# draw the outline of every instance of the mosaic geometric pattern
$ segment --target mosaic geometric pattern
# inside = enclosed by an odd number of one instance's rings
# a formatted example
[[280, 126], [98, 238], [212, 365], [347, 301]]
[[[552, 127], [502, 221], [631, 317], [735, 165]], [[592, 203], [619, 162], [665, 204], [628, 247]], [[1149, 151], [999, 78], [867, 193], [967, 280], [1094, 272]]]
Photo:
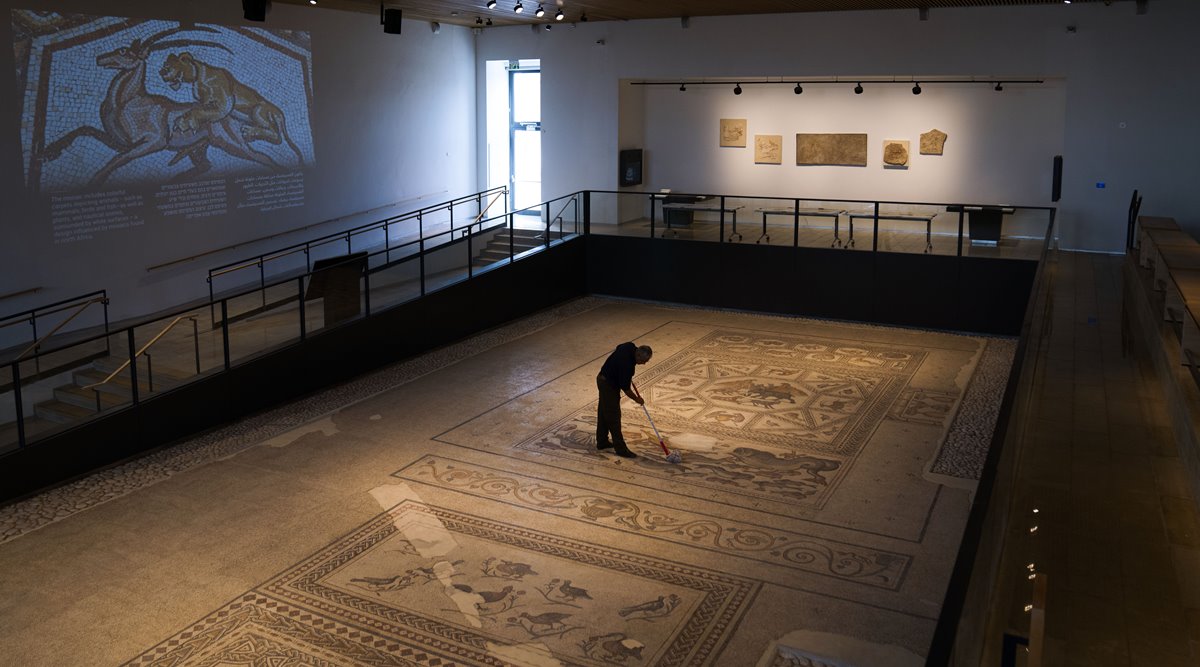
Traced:
[[499, 471], [472, 464], [427, 455], [394, 475], [400, 478], [455, 490], [479, 498], [575, 519], [589, 524], [657, 538], [681, 545], [759, 561], [857, 584], [891, 590], [899, 590], [912, 559], [908, 555], [762, 526], [649, 504], [610, 493], [595, 492], [507, 471]]
[[557, 536], [523, 527], [530, 521], [503, 523], [407, 500], [270, 581], [137, 658], [129, 664], [352, 664], [501, 665], [522, 652], [534, 651], [568, 665], [654, 664], [659, 665], [704, 665], [716, 658], [761, 585], [753, 580]]
[[944, 426], [958, 401], [958, 395], [952, 392], [913, 388], [905, 388], [891, 407], [887, 418], [899, 421], [934, 426]]
[[[654, 409], [656, 424], [665, 440], [703, 437], [711, 446], [702, 451], [688, 451], [681, 464], [670, 464], [657, 455], [658, 439], [640, 412], [627, 409], [622, 426], [629, 448], [646, 455], [623, 463], [635, 474], [654, 480], [651, 485], [669, 481], [693, 487], [696, 497], [742, 496], [741, 506], [756, 498], [821, 508], [847, 470], [847, 465], [858, 453], [926, 357], [926, 352], [873, 345], [853, 346], [821, 338], [770, 333], [718, 330], [705, 336], [637, 377], [635, 382]], [[595, 455], [595, 403], [577, 409], [543, 431], [515, 445], [516, 449], [567, 460], [591, 469]]]

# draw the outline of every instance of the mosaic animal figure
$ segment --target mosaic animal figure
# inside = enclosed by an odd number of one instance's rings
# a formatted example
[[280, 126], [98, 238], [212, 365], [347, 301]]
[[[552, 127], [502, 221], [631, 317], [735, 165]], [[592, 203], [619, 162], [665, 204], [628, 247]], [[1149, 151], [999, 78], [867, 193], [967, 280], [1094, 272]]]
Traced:
[[498, 591], [475, 591], [469, 585], [461, 584], [454, 584], [454, 588], [470, 594], [478, 595], [482, 599], [484, 604], [489, 604], [505, 600], [513, 592], [513, 586], [509, 585]]
[[250, 142], [264, 141], [275, 146], [285, 142], [295, 155], [300, 166], [304, 166], [304, 159], [300, 150], [288, 133], [284, 113], [255, 89], [241, 82], [229, 71], [197, 59], [189, 52], [168, 54], [159, 72], [161, 79], [175, 91], [186, 85], [190, 86], [196, 103], [174, 120], [173, 128], [176, 132], [190, 134], [210, 125], [229, 119], [236, 120], [247, 149], [256, 153], [263, 159], [275, 164], [274, 159], [250, 146]]
[[[77, 140], [87, 137], [97, 140], [117, 153], [94, 173], [88, 185], [93, 188], [102, 186], [116, 170], [138, 159], [162, 151], [174, 152], [168, 164], [173, 165], [186, 157], [192, 162], [192, 168], [176, 177], [182, 179], [191, 178], [212, 168], [206, 152], [211, 145], [234, 156], [271, 166], [258, 152], [250, 150], [230, 119], [201, 128], [189, 134], [173, 132], [174, 120], [186, 113], [192, 106], [147, 91], [145, 80], [147, 62], [154, 51], [181, 46], [207, 46], [229, 51], [224, 45], [201, 40], [174, 40], [165, 38], [184, 32], [182, 27], [158, 33], [146, 39], [134, 39], [127, 45], [96, 56], [96, 66], [116, 71], [99, 108], [100, 128], [85, 124], [72, 130], [37, 151], [37, 159], [43, 163], [55, 161]], [[208, 28], [193, 26], [190, 31], [217, 32]]]
[[580, 598], [589, 600], [593, 600], [585, 589], [572, 586], [570, 580], [564, 580], [562, 584], [557, 589], [565, 601], [572, 602]]
[[501, 559], [498, 564], [493, 564], [496, 558], [489, 558], [482, 564], [482, 568], [485, 575], [515, 580], [520, 580], [525, 576], [538, 574], [531, 565], [523, 563], [510, 561]]
[[593, 636], [579, 644], [586, 655], [594, 659], [614, 664], [625, 664], [631, 657], [635, 660], [642, 660], [641, 652], [645, 648], [644, 644], [637, 640], [629, 637], [623, 633], [618, 632], [605, 635]]
[[536, 615], [531, 615], [527, 612], [521, 612], [518, 617], [508, 619], [510, 624], [522, 627], [531, 637], [542, 637], [552, 635], [559, 635], [574, 629], [563, 622], [570, 618], [571, 614], [556, 612], [548, 612]]
[[390, 591], [400, 590], [409, 586], [416, 582], [416, 578], [409, 574], [404, 574], [391, 577], [366, 577], [350, 579], [351, 583], [370, 591], [374, 592], [378, 595]]
[[669, 615], [679, 604], [681, 600], [678, 595], [670, 594], [647, 602], [622, 608], [617, 613], [628, 620], [648, 620]]

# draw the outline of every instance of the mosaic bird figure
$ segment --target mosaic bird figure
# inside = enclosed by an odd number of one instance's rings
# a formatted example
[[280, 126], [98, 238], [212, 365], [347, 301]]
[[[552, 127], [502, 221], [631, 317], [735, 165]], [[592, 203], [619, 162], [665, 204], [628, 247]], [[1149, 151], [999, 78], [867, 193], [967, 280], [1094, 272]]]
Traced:
[[609, 661], [624, 663], [626, 659], [631, 658], [638, 660], [642, 659], [641, 652], [645, 645], [633, 639], [626, 639], [620, 640], [614, 639], [602, 643], [601, 646], [609, 655], [605, 656]]
[[497, 575], [503, 577], [517, 579], [527, 575], [537, 575], [538, 573], [528, 564], [503, 560], [502, 559], [501, 563], [495, 566], [494, 570]]
[[570, 580], [564, 580], [562, 584], [558, 589], [565, 600], [570, 602], [580, 598], [589, 600], [593, 600], [585, 589], [572, 586]]
[[655, 600], [623, 608], [618, 611], [619, 615], [628, 619], [642, 619], [655, 618], [667, 615], [677, 607], [681, 600], [677, 595], [671, 594], [667, 596], [660, 596]]
[[510, 618], [509, 622], [519, 625], [532, 635], [538, 635], [547, 634], [565, 628], [563, 621], [571, 616], [570, 614], [555, 612], [548, 612], [533, 616], [525, 612], [521, 612], [518, 618]]
[[477, 595], [482, 598], [484, 603], [488, 604], [500, 601], [505, 599], [513, 592], [513, 586], [509, 585], [498, 591], [475, 591], [469, 585], [461, 584], [453, 584], [454, 588], [470, 594]]

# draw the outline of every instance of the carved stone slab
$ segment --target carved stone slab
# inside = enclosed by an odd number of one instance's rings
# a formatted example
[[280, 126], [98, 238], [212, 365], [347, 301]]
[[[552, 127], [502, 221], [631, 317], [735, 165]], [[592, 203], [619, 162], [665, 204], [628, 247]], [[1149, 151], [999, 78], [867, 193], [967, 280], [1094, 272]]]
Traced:
[[883, 162], [885, 168], [907, 168], [909, 163], [910, 155], [910, 142], [907, 140], [885, 140], [883, 144]]
[[764, 164], [782, 164], [782, 135], [755, 135], [755, 163]]
[[862, 134], [796, 134], [796, 165], [867, 166], [867, 134]]
[[945, 141], [949, 135], [937, 129], [933, 129], [928, 132], [920, 134], [920, 153], [924, 155], [942, 155]]
[[720, 119], [720, 147], [747, 147], [746, 135], [747, 131], [747, 123], [746, 119]]

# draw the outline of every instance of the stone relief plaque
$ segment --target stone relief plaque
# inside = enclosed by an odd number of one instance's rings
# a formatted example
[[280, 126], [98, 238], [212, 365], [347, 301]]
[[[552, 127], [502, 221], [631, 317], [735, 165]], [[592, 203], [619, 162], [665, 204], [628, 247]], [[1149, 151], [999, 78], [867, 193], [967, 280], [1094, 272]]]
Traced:
[[867, 134], [796, 134], [796, 165], [805, 165], [867, 166]]
[[755, 135], [755, 163], [762, 164], [782, 164], [782, 135]]
[[746, 135], [747, 129], [747, 123], [746, 119], [720, 119], [720, 147], [747, 147]]
[[924, 155], [942, 155], [945, 141], [949, 135], [937, 129], [933, 129], [928, 132], [920, 134], [920, 153]]
[[909, 163], [910, 151], [910, 142], [907, 140], [885, 140], [883, 146], [883, 162], [885, 168], [907, 168]]

